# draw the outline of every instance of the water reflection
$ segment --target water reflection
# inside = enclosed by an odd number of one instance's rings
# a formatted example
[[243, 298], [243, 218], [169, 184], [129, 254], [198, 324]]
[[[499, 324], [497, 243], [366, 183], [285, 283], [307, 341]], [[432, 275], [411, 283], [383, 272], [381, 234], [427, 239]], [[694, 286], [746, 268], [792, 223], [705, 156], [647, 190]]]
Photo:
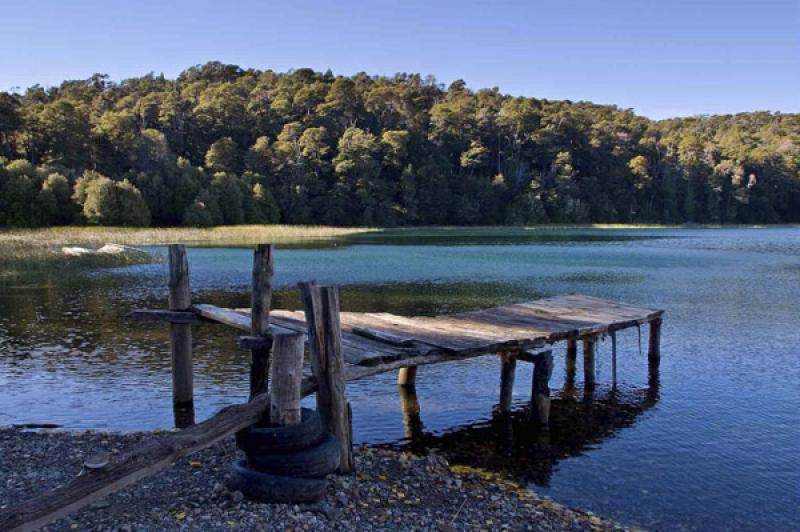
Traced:
[[409, 451], [423, 454], [434, 450], [445, 454], [452, 463], [469, 465], [504, 474], [520, 482], [548, 486], [554, 471], [561, 460], [580, 455], [617, 435], [620, 431], [634, 425], [641, 415], [656, 404], [659, 398], [659, 383], [656, 375], [647, 388], [633, 388], [595, 387], [594, 391], [577, 394], [562, 393], [551, 400], [550, 427], [543, 427], [536, 423], [535, 409], [528, 405], [509, 413], [501, 412], [498, 407], [489, 419], [438, 433], [426, 432], [420, 413], [420, 406], [413, 387], [398, 387], [405, 428], [405, 440], [396, 446]]

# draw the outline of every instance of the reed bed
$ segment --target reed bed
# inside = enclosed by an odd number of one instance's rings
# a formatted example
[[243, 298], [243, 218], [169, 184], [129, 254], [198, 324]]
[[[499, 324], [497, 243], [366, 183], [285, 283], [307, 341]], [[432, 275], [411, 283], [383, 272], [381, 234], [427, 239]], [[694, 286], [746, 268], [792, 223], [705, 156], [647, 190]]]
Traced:
[[136, 228], [114, 227], [58, 227], [38, 229], [14, 229], [0, 230], [0, 277], [15, 276], [23, 272], [40, 271], [55, 267], [74, 267], [81, 268], [122, 266], [155, 261], [154, 255], [134, 252], [104, 255], [98, 254], [75, 256], [66, 255], [61, 251], [65, 247], [83, 247], [95, 250], [108, 243], [130, 246], [149, 246], [178, 242], [197, 245], [246, 245], [267, 242], [281, 244], [340, 237], [375, 230], [370, 228], [347, 228], [320, 226], [269, 225], [239, 225], [208, 228]]

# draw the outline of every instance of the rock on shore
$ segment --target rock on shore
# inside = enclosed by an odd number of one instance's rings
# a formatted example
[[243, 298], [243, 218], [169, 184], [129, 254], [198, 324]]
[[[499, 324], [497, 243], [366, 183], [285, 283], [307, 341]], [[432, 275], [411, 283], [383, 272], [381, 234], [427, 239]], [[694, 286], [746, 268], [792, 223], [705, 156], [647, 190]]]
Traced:
[[[231, 492], [226, 485], [229, 465], [240, 456], [231, 436], [219, 445], [197, 453], [169, 467], [48, 526], [46, 530], [113, 530], [133, 532], [165, 530], [377, 530], [433, 530], [445, 532], [462, 530], [623, 530], [621, 526], [588, 513], [564, 507], [508, 480], [483, 471], [450, 464], [440, 455], [419, 457], [387, 449], [363, 447], [355, 451], [357, 474], [352, 476], [332, 476], [326, 498], [314, 505], [262, 504], [246, 500], [240, 492]], [[0, 429], [0, 508], [7, 508], [47, 489], [63, 484], [78, 474], [86, 457], [101, 451], [117, 454], [120, 450], [150, 437], [154, 433], [114, 434], [91, 432], [29, 432], [13, 429]]]

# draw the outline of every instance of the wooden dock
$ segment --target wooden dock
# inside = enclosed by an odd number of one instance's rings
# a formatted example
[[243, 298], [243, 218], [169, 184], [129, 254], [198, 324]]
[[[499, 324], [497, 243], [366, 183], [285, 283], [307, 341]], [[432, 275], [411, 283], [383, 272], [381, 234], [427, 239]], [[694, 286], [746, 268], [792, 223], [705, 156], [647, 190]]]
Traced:
[[[510, 411], [517, 360], [534, 364], [531, 392], [532, 417], [544, 431], [548, 428], [550, 409], [550, 377], [553, 369], [552, 344], [566, 342], [566, 388], [574, 385], [578, 342], [583, 346], [584, 391], [590, 399], [595, 383], [595, 344], [601, 336], [611, 336], [613, 380], [616, 384], [616, 331], [649, 324], [649, 347], [650, 383], [657, 382], [662, 311], [581, 295], [564, 295], [483, 310], [432, 317], [405, 317], [391, 314], [340, 312], [338, 288], [300, 283], [304, 311], [271, 310], [273, 246], [259, 244], [254, 255], [251, 309], [231, 309], [191, 302], [189, 267], [184, 246], [175, 244], [169, 248], [169, 309], [133, 311], [129, 316], [132, 320], [169, 323], [175, 417], [176, 425], [184, 430], [154, 439], [114, 457], [88, 458], [83, 473], [67, 484], [17, 506], [0, 511], [0, 530], [31, 530], [67, 514], [163, 468], [179, 458], [209, 446], [234, 433], [266, 418], [272, 404], [282, 400], [267, 381], [272, 350], [304, 339], [309, 356], [298, 391], [302, 397], [316, 392], [317, 406], [326, 429], [336, 436], [341, 453], [340, 473], [352, 473], [352, 414], [344, 392], [346, 382], [396, 370], [401, 390], [414, 385], [418, 366], [495, 355], [501, 359], [499, 401], [501, 411]], [[225, 324], [245, 333], [238, 338], [238, 347], [251, 351], [250, 402], [227, 407], [203, 423], [194, 424], [192, 350], [192, 327], [203, 321]]]

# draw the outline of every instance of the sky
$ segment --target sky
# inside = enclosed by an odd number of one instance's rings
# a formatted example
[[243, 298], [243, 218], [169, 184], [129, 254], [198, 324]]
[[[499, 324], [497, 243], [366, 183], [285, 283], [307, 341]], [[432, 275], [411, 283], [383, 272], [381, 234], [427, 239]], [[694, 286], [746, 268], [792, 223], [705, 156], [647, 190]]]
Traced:
[[552, 99], [585, 100], [628, 108], [651, 118], [728, 113], [758, 110], [800, 112], [800, 0], [638, 0], [476, 1], [284, 0], [280, 2], [249, 0], [125, 0], [0, 0], [0, 90], [19, 90], [35, 84], [51, 87], [66, 79], [83, 79], [100, 72], [119, 80], [153, 72], [173, 77], [189, 66], [215, 60], [250, 68], [284, 71], [304, 67], [348, 75], [360, 72], [382, 75], [408, 71], [434, 75], [443, 84], [462, 78], [470, 88], [497, 87], [504, 93]]

